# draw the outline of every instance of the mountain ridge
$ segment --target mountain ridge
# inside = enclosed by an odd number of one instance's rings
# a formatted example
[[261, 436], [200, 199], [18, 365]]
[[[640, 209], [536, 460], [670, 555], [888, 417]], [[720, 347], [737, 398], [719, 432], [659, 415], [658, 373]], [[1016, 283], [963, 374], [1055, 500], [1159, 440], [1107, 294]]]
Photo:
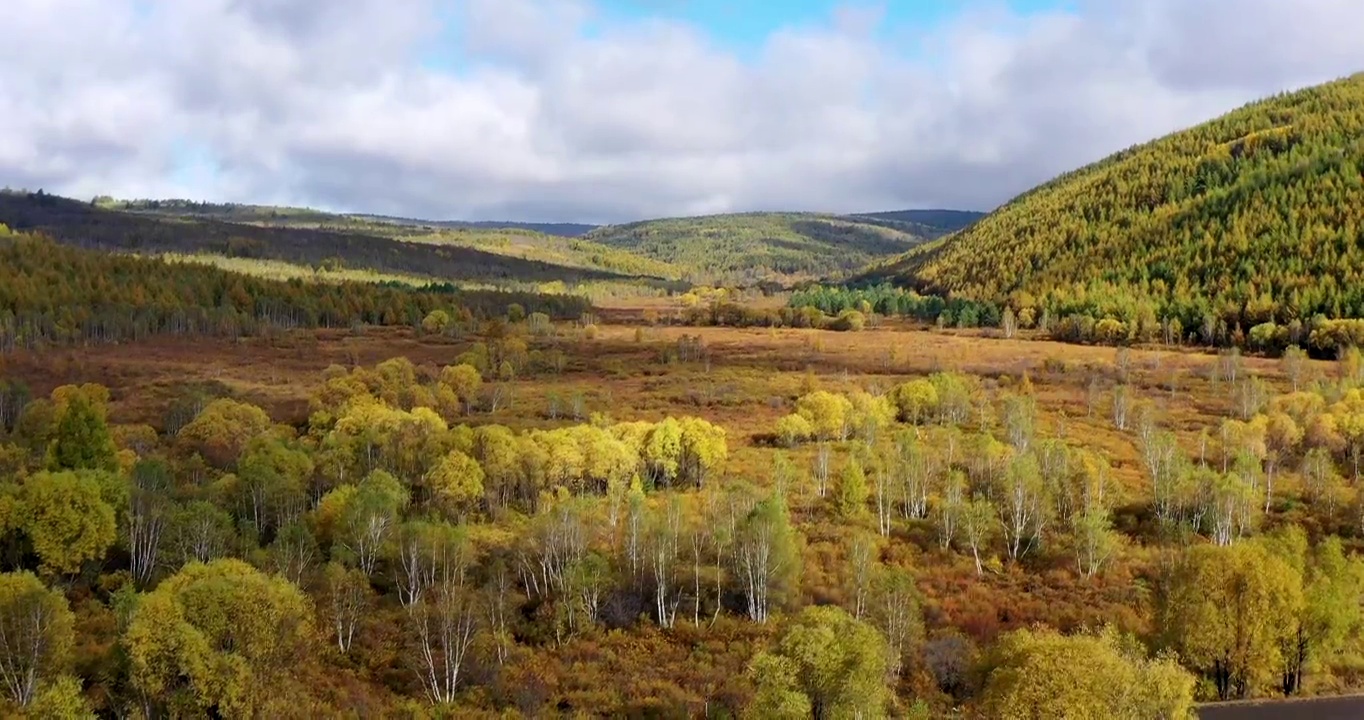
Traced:
[[383, 273], [426, 274], [443, 281], [508, 282], [643, 281], [648, 284], [689, 280], [708, 283], [789, 283], [842, 276], [872, 260], [892, 255], [959, 229], [979, 217], [979, 213], [935, 209], [846, 214], [806, 212], [754, 212], [652, 219], [614, 225], [429, 220], [365, 213], [333, 213], [309, 208], [180, 200], [118, 200], [102, 195], [89, 203], [53, 195], [12, 191], [0, 194], [0, 220], [21, 229], [42, 230], [62, 241], [116, 250], [200, 254], [231, 258], [247, 256], [308, 266], [338, 261]]

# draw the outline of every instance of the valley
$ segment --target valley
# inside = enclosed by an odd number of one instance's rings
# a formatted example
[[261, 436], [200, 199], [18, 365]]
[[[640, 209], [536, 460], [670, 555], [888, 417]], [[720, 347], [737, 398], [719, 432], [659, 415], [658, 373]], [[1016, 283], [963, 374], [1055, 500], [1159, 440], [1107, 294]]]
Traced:
[[1264, 101], [1059, 177], [988, 213], [942, 210], [735, 213], [611, 224], [454, 221], [183, 200], [79, 200], [24, 190], [0, 194], [0, 675], [25, 677], [0, 688], [0, 713], [30, 717], [268, 717], [1245, 718], [1350, 711], [1364, 680], [1364, 306], [1359, 301], [1359, 75]]

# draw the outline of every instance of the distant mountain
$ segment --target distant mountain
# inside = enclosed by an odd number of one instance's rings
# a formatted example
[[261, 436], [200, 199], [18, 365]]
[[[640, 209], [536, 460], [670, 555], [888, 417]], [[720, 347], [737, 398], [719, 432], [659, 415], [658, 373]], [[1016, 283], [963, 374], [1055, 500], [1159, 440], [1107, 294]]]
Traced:
[[926, 209], [922, 210], [907, 210], [865, 213], [856, 213], [849, 217], [862, 219], [867, 218], [881, 220], [887, 220], [931, 227], [948, 233], [960, 230], [985, 217], [986, 213], [979, 212], [942, 209]]
[[302, 207], [203, 202], [180, 199], [148, 200], [118, 200], [105, 196], [96, 199], [95, 204], [106, 209], [131, 211], [167, 215], [191, 216], [235, 222], [253, 222], [275, 224], [285, 220], [294, 223], [310, 221], [319, 222], [335, 222], [339, 219], [350, 218], [364, 222], [383, 223], [412, 227], [503, 230], [522, 230], [561, 237], [580, 237], [599, 226], [576, 223], [540, 223], [509, 221], [483, 221], [435, 220], [366, 213], [333, 213]]
[[505, 230], [522, 230], [560, 237], [580, 237], [599, 227], [595, 225], [572, 223], [540, 223], [509, 221], [463, 221], [441, 220], [422, 220], [379, 215], [353, 214], [350, 217], [409, 225], [417, 225], [443, 228]]
[[1141, 324], [1140, 316], [1177, 318], [1185, 329], [1198, 328], [1210, 339], [1267, 321], [1308, 323], [1313, 316], [1364, 317], [1364, 73], [1256, 102], [1211, 121], [1115, 154], [1030, 190], [956, 234], [915, 249], [864, 274], [866, 280], [888, 279], [929, 292], [1038, 307], [1056, 317], [1078, 315]]

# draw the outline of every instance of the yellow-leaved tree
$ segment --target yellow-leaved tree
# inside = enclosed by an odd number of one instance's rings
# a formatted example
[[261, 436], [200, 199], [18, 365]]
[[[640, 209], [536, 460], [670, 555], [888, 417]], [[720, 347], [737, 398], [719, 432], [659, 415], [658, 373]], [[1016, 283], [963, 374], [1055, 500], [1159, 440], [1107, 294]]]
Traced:
[[[7, 700], [21, 707], [28, 707], [43, 693], [43, 689], [58, 681], [69, 664], [74, 638], [74, 617], [64, 596], [59, 591], [47, 588], [32, 572], [0, 573], [0, 677]], [[5, 702], [0, 702], [0, 711], [4, 711]]]
[[1097, 634], [1063, 635], [1052, 629], [1018, 630], [1002, 636], [985, 662], [989, 672], [981, 703], [986, 717], [1002, 720], [1029, 720], [1033, 718], [1052, 718], [1058, 720], [1135, 720], [1149, 718], [1192, 720], [1194, 678], [1171, 658], [1148, 659], [1138, 642], [1107, 629]]
[[838, 606], [811, 606], [795, 617], [775, 649], [757, 654], [750, 666], [749, 674], [756, 686], [756, 693], [746, 715], [757, 718], [822, 718], [885, 717], [890, 696], [888, 685], [892, 663], [892, 653], [885, 640], [874, 627], [855, 618]]
[[298, 709], [302, 661], [315, 649], [311, 603], [297, 587], [280, 577], [267, 575], [236, 559], [221, 559], [205, 564], [191, 562], [138, 601], [123, 638], [135, 687], [154, 703], [173, 714], [209, 713], [228, 718], [267, 716], [279, 712], [287, 702]]
[[1259, 542], [1244, 541], [1227, 546], [1200, 545], [1188, 550], [1172, 570], [1157, 610], [1158, 623], [1164, 630], [1166, 645], [1178, 652], [1184, 664], [1204, 674], [1214, 683], [1219, 700], [1246, 696], [1278, 679], [1276, 673], [1285, 664], [1283, 649], [1292, 644], [1295, 627], [1289, 620], [1300, 616], [1304, 604], [1302, 575], [1297, 569]]

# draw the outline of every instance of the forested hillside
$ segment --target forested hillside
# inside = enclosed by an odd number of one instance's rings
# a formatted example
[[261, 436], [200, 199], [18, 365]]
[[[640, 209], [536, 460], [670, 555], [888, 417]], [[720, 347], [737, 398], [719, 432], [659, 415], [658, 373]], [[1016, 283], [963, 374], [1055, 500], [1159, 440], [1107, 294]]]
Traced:
[[312, 266], [363, 268], [382, 272], [418, 275], [440, 281], [473, 282], [487, 284], [629, 282], [648, 288], [679, 287], [666, 279], [678, 277], [679, 271], [662, 263], [579, 239], [558, 237], [518, 230], [447, 229], [333, 215], [305, 209], [207, 205], [193, 203], [135, 204], [129, 209], [116, 209], [117, 204], [81, 202], [44, 193], [0, 193], [0, 221], [17, 230], [39, 230], [62, 242], [90, 248], [143, 253], [192, 253], [274, 260]]
[[1334, 318], [1364, 316], [1364, 92], [1364, 75], [1357, 76], [1254, 103], [1213, 121], [1128, 150], [1058, 178], [1019, 197], [962, 232], [867, 272], [869, 279], [889, 278], [927, 292], [1009, 303], [1016, 312], [1029, 308], [1036, 317], [1086, 316], [1092, 321], [1108, 317], [1132, 326], [1145, 317], [1176, 320], [1183, 330], [1220, 343], [1259, 324], [1308, 323], [1315, 314]]
[[657, 278], [677, 278], [681, 270], [666, 264], [580, 238], [595, 227], [587, 225], [498, 222], [435, 221], [365, 214], [335, 214], [304, 208], [208, 203], [173, 200], [117, 201], [97, 198], [96, 203], [103, 208], [161, 217], [193, 218], [265, 226], [348, 232], [422, 243], [466, 247], [525, 260], [538, 261], [577, 269], [602, 270], [618, 274]]
[[0, 223], [0, 351], [46, 343], [134, 340], [160, 333], [236, 336], [253, 334], [263, 328], [350, 327], [363, 324], [420, 326], [433, 312], [438, 313], [430, 323], [436, 331], [459, 319], [504, 314], [514, 303], [524, 312], [543, 312], [554, 316], [576, 318], [591, 307], [580, 297], [486, 291], [461, 291], [449, 285], [411, 286], [373, 283], [314, 283], [270, 281], [194, 263], [169, 263], [147, 258], [81, 249], [10, 231]]
[[624, 249], [685, 268], [692, 282], [750, 284], [761, 281], [785, 281], [843, 275], [879, 257], [893, 255], [946, 232], [941, 228], [893, 219], [790, 213], [749, 213], [657, 220], [599, 228], [585, 237], [601, 244]]

